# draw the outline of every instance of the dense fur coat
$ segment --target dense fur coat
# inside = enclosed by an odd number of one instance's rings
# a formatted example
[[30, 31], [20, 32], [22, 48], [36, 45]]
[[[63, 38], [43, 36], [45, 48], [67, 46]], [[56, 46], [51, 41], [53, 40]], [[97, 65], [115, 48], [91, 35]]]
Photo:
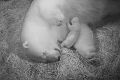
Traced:
[[[56, 58], [53, 60], [57, 60], [60, 55], [60, 46], [58, 45], [58, 41], [60, 41], [68, 43], [74, 42], [74, 44], [68, 47], [74, 46], [84, 57], [84, 55], [88, 56], [94, 54], [95, 47], [94, 42], [94, 38], [93, 33], [89, 26], [86, 24], [90, 23], [94, 23], [97, 21], [101, 20], [105, 15], [110, 14], [118, 13], [117, 7], [118, 7], [120, 3], [117, 2], [117, 0], [116, 1], [110, 0], [34, 0], [31, 5], [25, 18], [23, 26], [22, 38], [24, 39], [25, 43], [29, 44], [28, 45], [28, 47], [35, 55], [40, 56], [44, 59], [47, 60], [49, 56], [49, 60], [53, 58]], [[67, 37], [71, 31], [74, 33], [74, 31], [71, 30], [67, 24], [71, 24], [70, 23], [74, 17], [78, 17], [79, 19], [79, 21], [75, 24], [79, 24], [79, 26], [77, 25], [75, 25], [78, 30], [80, 34], [74, 35], [76, 34], [70, 34], [71, 35], [78, 36], [76, 41], [75, 39], [66, 41], [68, 39], [72, 39]], [[115, 9], [114, 13], [112, 10], [114, 10]], [[92, 51], [93, 53], [90, 52]]]

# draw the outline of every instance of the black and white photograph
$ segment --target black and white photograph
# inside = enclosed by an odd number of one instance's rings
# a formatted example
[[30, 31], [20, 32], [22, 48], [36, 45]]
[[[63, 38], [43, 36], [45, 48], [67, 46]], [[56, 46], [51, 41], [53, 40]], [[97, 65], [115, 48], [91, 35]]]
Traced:
[[120, 80], [120, 0], [0, 0], [0, 80]]

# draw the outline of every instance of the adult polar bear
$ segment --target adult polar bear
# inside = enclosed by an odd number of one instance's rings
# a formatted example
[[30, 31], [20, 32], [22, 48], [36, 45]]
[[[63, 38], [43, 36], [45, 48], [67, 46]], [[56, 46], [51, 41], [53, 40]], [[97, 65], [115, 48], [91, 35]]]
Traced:
[[[28, 46], [30, 50], [31, 51], [36, 55], [41, 57], [42, 59], [52, 61], [57, 61], [60, 55], [60, 51], [59, 53], [60, 48], [58, 45], [57, 41], [63, 41], [62, 46], [65, 46], [70, 47], [74, 45], [74, 46], [82, 55], [86, 55], [88, 56], [92, 54], [91, 51], [95, 50], [94, 44], [93, 33], [91, 29], [87, 26], [88, 23], [92, 23], [99, 20], [104, 14], [103, 12], [104, 12], [105, 5], [107, 0], [34, 0], [31, 5], [26, 15], [23, 26], [22, 37], [24, 40], [29, 46]], [[70, 20], [76, 16], [79, 18], [79, 22], [77, 21], [75, 22], [78, 22], [74, 25], [73, 26], [69, 24]], [[76, 39], [78, 35], [78, 40], [72, 39], [74, 40], [69, 40], [75, 37]], [[68, 23], [68, 25], [65, 24]], [[73, 27], [68, 27], [71, 26]], [[80, 33], [75, 33], [78, 32]], [[77, 27], [77, 31], [76, 29]], [[71, 37], [72, 36], [74, 37]], [[74, 43], [76, 44], [73, 44]]]

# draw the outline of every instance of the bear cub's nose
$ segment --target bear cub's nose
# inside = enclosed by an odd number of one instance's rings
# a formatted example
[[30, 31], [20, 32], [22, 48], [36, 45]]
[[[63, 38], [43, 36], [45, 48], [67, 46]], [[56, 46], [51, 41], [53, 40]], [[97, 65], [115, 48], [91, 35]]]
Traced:
[[54, 49], [53, 51], [49, 53], [45, 52], [44, 52], [42, 56], [37, 56], [32, 53], [30, 54], [31, 53], [26, 54], [28, 59], [29, 59], [29, 61], [37, 63], [52, 63], [60, 61], [61, 54], [60, 56], [61, 53], [59, 49]]

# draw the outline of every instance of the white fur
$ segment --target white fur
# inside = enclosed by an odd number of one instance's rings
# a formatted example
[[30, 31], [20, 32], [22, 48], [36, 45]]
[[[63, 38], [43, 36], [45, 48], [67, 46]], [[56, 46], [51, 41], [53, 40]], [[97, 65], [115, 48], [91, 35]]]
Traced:
[[[91, 49], [94, 49], [93, 34], [93, 33], [91, 30], [86, 24], [90, 22], [95, 22], [95, 21], [100, 19], [100, 17], [104, 14], [102, 13], [104, 6], [104, 0], [66, 0], [34, 0], [31, 6], [26, 15], [25, 20], [23, 27], [23, 32], [22, 37], [30, 44], [30, 48], [38, 53], [38, 55], [41, 55], [41, 52], [47, 52], [51, 54], [56, 51], [54, 49], [59, 47], [57, 43], [57, 40], [60, 39], [63, 41], [68, 33], [68, 30], [65, 24], [72, 18], [77, 16], [80, 20], [80, 24], [84, 24], [79, 27], [81, 27], [80, 34], [79, 38], [75, 45], [75, 48], [79, 51], [84, 51], [87, 55], [91, 54], [89, 53]], [[56, 27], [56, 23], [60, 21], [63, 21], [63, 25], [58, 27], [57, 25]]]
[[[68, 33], [66, 25], [63, 24], [63, 25], [59, 27], [55, 25], [50, 25], [49, 22], [47, 22], [44, 16], [45, 14], [43, 13], [47, 13], [46, 11], [44, 12], [44, 10], [42, 15], [42, 12], [41, 14], [42, 9], [51, 8], [46, 10], [50, 10], [50, 15], [46, 15], [47, 16], [51, 17], [52, 11], [53, 13], [54, 15], [54, 11], [51, 10], [55, 7], [53, 7], [53, 3], [51, 1], [51, 5], [47, 7], [44, 7], [44, 5], [39, 5], [42, 3], [44, 4], [48, 0], [41, 0], [38, 2], [37, 2], [38, 0], [35, 0], [31, 5], [31, 7], [29, 9], [27, 14], [26, 15], [23, 26], [22, 36], [25, 42], [26, 41], [27, 41], [29, 45], [29, 48], [33, 51], [37, 53], [37, 55], [41, 56], [43, 52], [46, 52], [50, 54], [54, 54], [56, 51], [53, 49], [57, 48], [59, 49], [57, 42], [57, 40], [64, 40], [66, 35], [67, 35], [67, 31]], [[53, 14], [52, 16], [54, 16]], [[44, 2], [41, 2], [42, 1]]]

